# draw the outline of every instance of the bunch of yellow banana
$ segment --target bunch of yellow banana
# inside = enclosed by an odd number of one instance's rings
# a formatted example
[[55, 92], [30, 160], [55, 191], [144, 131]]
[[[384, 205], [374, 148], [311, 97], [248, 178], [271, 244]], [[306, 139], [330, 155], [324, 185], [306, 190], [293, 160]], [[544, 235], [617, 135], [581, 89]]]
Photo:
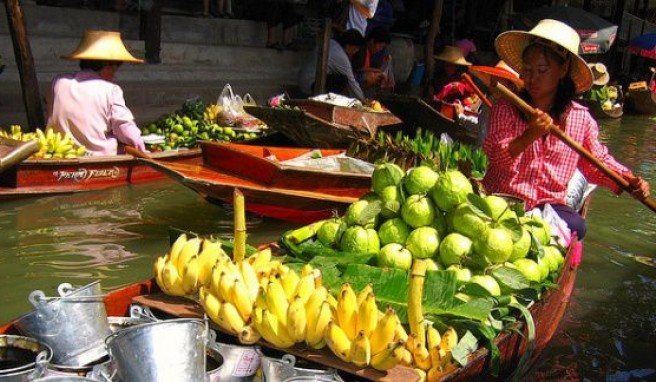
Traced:
[[10, 125], [9, 131], [5, 130], [0, 130], [0, 137], [22, 141], [25, 141], [36, 138], [34, 133], [22, 133], [20, 125]]
[[221, 247], [221, 243], [196, 237], [188, 239], [186, 235], [182, 233], [173, 244], [169, 253], [158, 258], [154, 264], [154, 268], [157, 284], [167, 294], [177, 296], [183, 296], [195, 294], [200, 286], [209, 282], [215, 264], [221, 260], [230, 260]]
[[[287, 348], [302, 342], [315, 349], [320, 349], [325, 346], [324, 333], [331, 318], [331, 310], [337, 303], [323, 284], [320, 271], [312, 268], [309, 264], [302, 268], [300, 276], [292, 270], [275, 277], [271, 277], [263, 282], [257, 294], [251, 325], [252, 330], [260, 334], [266, 341], [279, 348]], [[251, 329], [248, 328], [240, 334], [242, 342]]]
[[383, 371], [392, 368], [409, 356], [403, 345], [408, 337], [394, 309], [389, 306], [384, 314], [378, 310], [374, 293], [371, 285], [366, 286], [357, 296], [350, 283], [344, 283], [341, 288], [337, 300], [337, 305], [333, 310], [332, 318], [324, 334], [324, 338], [328, 346], [338, 358], [361, 367], [371, 366], [376, 369]]
[[216, 104], [209, 104], [206, 108], [203, 114], [203, 117], [204, 121], [209, 122], [216, 122], [218, 121], [218, 117], [222, 114], [222, 107]]
[[428, 264], [425, 260], [415, 259], [412, 266], [408, 297], [408, 320], [411, 333], [405, 344], [405, 349], [412, 355], [404, 359], [404, 365], [415, 367], [425, 374], [427, 381], [438, 381], [443, 374], [448, 372], [456, 367], [452, 358], [451, 350], [458, 342], [458, 336], [456, 331], [450, 327], [441, 335], [437, 329], [424, 319], [421, 302], [423, 295], [424, 280]]
[[64, 136], [59, 132], [55, 133], [52, 128], [48, 128], [45, 132], [39, 129], [32, 133], [22, 133], [20, 125], [10, 125], [10, 133], [4, 130], [0, 130], [0, 137], [9, 138], [22, 141], [35, 140], [39, 141], [39, 151], [33, 155], [33, 158], [56, 159], [73, 159], [84, 155], [86, 151], [85, 146], [77, 146], [71, 136], [67, 134]]
[[[271, 260], [271, 249], [265, 249], [254, 254], [242, 262], [235, 262], [229, 259], [220, 259], [213, 268], [210, 280], [199, 288], [199, 300], [209, 317], [223, 329], [238, 336], [243, 343], [253, 343], [259, 340], [263, 330], [259, 324], [261, 320], [255, 318], [257, 309], [269, 308], [277, 314], [281, 314], [285, 307], [284, 303], [287, 299], [287, 290], [299, 280], [298, 274], [277, 260]], [[270, 337], [267, 332], [264, 337], [274, 343], [276, 337]]]

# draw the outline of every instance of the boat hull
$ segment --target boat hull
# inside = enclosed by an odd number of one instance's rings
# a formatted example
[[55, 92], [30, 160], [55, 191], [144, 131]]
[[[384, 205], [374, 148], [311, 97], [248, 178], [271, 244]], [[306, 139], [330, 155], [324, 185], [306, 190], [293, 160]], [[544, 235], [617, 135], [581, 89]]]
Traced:
[[439, 111], [439, 106], [431, 101], [427, 101], [415, 96], [390, 95], [382, 97], [380, 102], [403, 121], [407, 129], [415, 129], [420, 127], [425, 130], [438, 134], [446, 133], [455, 140], [463, 143], [472, 144], [477, 144], [480, 126], [473, 126], [466, 128], [453, 119]]
[[[84, 157], [75, 159], [47, 160], [43, 159], [35, 160], [28, 159], [0, 174], [0, 200], [9, 200], [33, 197], [98, 190], [128, 184], [132, 184], [164, 179], [164, 175], [139, 161], [130, 155], [120, 155], [104, 157]], [[200, 149], [178, 151], [177, 153], [155, 153], [154, 157], [166, 162], [197, 163], [201, 162], [201, 153]]]
[[[268, 158], [271, 154], [282, 160], [293, 158], [313, 151], [309, 149], [262, 147], [257, 147], [204, 142], [201, 146], [203, 153], [203, 164], [172, 163], [154, 160], [141, 160], [150, 166], [177, 181], [213, 202], [232, 203], [234, 189], [239, 188], [246, 198], [246, 210], [263, 216], [301, 223], [310, 223], [344, 212], [347, 207], [370, 189], [371, 179], [370, 175], [358, 173], [327, 171], [314, 168], [287, 166]], [[328, 155], [341, 152], [338, 150], [322, 151]]]
[[302, 147], [325, 148], [346, 148], [355, 139], [361, 136], [373, 137], [380, 128], [401, 124], [401, 120], [392, 114], [361, 111], [356, 109], [336, 106], [320, 102], [304, 100], [291, 100], [288, 105], [297, 107], [297, 109], [292, 109], [252, 106], [244, 106], [247, 112], [264, 121], [271, 127], [277, 130]]
[[651, 115], [656, 114], [656, 101], [655, 96], [650, 90], [646, 89], [643, 90], [639, 89], [634, 90], [630, 90], [626, 98], [626, 103], [627, 109], [634, 113], [640, 114]]
[[601, 119], [615, 119], [620, 118], [624, 115], [624, 110], [623, 106], [609, 110], [605, 110], [602, 108], [600, 103], [595, 101], [583, 100], [582, 102], [589, 110], [591, 114], [596, 120]]

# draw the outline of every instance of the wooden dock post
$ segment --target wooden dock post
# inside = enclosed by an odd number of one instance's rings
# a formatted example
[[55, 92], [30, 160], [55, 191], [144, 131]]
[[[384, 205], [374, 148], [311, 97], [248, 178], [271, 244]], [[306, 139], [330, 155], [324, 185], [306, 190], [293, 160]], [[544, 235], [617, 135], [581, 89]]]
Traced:
[[24, 106], [27, 114], [28, 126], [24, 131], [35, 131], [37, 127], [45, 128], [45, 119], [34, 62], [28, 38], [22, 8], [18, 0], [4, 0], [10, 32], [14, 49], [16, 63], [19, 73], [22, 90]]
[[323, 25], [321, 32], [318, 37], [318, 48], [317, 65], [315, 78], [314, 93], [317, 94], [322, 94], [326, 92], [326, 79], [328, 62], [329, 46], [331, 35], [331, 20], [328, 18], [324, 18]]

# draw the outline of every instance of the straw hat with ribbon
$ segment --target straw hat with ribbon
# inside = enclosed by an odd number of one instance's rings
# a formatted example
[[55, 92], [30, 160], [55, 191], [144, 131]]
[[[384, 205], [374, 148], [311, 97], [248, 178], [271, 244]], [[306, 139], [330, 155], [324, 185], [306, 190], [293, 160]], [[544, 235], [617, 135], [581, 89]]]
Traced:
[[122, 40], [119, 32], [105, 31], [96, 31], [86, 30], [78, 48], [70, 54], [61, 58], [73, 60], [100, 60], [139, 63], [143, 63], [144, 61], [135, 57], [129, 53]]
[[601, 86], [608, 84], [610, 77], [608, 71], [606, 67], [603, 63], [590, 63], [588, 65], [592, 71], [593, 77], [593, 84]]
[[553, 50], [564, 58], [569, 58], [571, 62], [570, 76], [575, 85], [577, 93], [582, 93], [591, 87], [593, 80], [592, 73], [585, 61], [578, 54], [580, 38], [577, 32], [566, 24], [555, 20], [543, 19], [531, 31], [508, 31], [501, 34], [495, 39], [495, 48], [501, 59], [518, 72], [522, 71], [523, 62], [522, 55], [527, 46], [534, 43], [539, 43]]
[[444, 50], [439, 54], [434, 56], [435, 59], [440, 60], [445, 62], [463, 66], [468, 66], [473, 65], [466, 60], [461, 49], [457, 47], [451, 46], [445, 46]]
[[523, 88], [524, 83], [520, 78], [518, 73], [516, 72], [501, 59], [494, 67], [486, 66], [471, 66], [468, 68], [469, 72], [480, 80], [488, 87], [491, 87], [493, 79], [505, 79], [510, 81], [515, 84], [519, 88]]

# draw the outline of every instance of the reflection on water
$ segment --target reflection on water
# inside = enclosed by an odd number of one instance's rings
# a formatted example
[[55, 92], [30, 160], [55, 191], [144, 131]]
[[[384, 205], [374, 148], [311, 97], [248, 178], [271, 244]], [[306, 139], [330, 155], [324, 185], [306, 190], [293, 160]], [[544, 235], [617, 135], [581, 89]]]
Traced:
[[[656, 215], [639, 202], [625, 195], [618, 197], [602, 188], [595, 193], [588, 219], [588, 235], [585, 240], [584, 260], [579, 270], [575, 289], [567, 312], [557, 332], [534, 370], [534, 376], [541, 380], [581, 379], [622, 381], [637, 380], [656, 380], [656, 310]], [[652, 189], [656, 188], [656, 122], [643, 118], [625, 116], [622, 120], [603, 124], [600, 138], [609, 148], [612, 154], [636, 173], [649, 181]]]
[[[48, 294], [54, 293], [55, 287], [64, 281], [80, 285], [101, 279], [103, 288], [109, 290], [150, 277], [154, 257], [168, 251], [168, 227], [173, 226], [201, 233], [218, 233], [224, 236], [231, 236], [233, 215], [229, 210], [208, 203], [196, 194], [173, 182], [166, 181], [158, 183], [114, 188], [109, 190], [3, 203], [0, 213], [0, 230], [3, 234], [0, 243], [0, 266], [4, 274], [0, 281], [0, 323], [5, 321], [28, 309], [27, 296], [33, 289], [42, 289]], [[277, 239], [278, 235], [291, 225], [281, 222], [268, 222], [262, 225], [262, 218], [248, 215], [249, 243], [258, 244]]]
[[[4, 275], [0, 279], [0, 323], [30, 309], [25, 299], [33, 289], [42, 289], [50, 295], [62, 281], [82, 285], [100, 278], [105, 289], [112, 289], [150, 277], [154, 258], [168, 251], [168, 227], [173, 226], [201, 233], [217, 232], [229, 235], [232, 229], [232, 215], [221, 207], [207, 203], [193, 192], [175, 183], [167, 182], [115, 188], [111, 190], [0, 204], [0, 267]], [[631, 373], [635, 379], [656, 379], [655, 375], [645, 377], [655, 366], [656, 336], [656, 215], [638, 202], [625, 195], [618, 197], [601, 188], [595, 194], [589, 216], [584, 258], [569, 308], [559, 329], [533, 371], [536, 380], [580, 379], [599, 380], [628, 380]], [[616, 157], [656, 187], [656, 122], [627, 116], [620, 121], [612, 121], [603, 125], [601, 137]], [[277, 221], [249, 219], [249, 243], [257, 244], [276, 240], [291, 224]]]

